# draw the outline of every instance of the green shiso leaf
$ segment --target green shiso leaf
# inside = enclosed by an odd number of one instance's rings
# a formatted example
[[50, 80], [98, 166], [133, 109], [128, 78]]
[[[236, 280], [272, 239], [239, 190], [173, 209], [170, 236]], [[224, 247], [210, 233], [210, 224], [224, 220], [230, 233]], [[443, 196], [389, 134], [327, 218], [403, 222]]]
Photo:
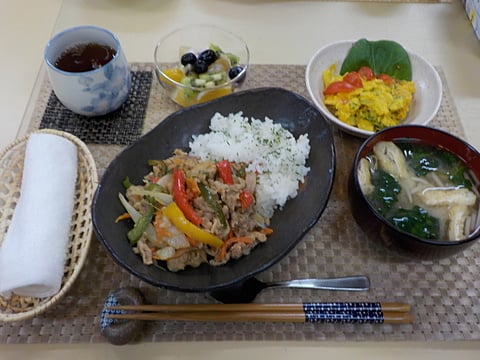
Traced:
[[406, 50], [399, 44], [393, 41], [388, 40], [370, 41], [364, 39], [360, 39], [352, 45], [344, 61], [340, 70], [341, 75], [351, 71], [355, 71], [363, 66], [367, 66], [371, 68], [375, 75], [386, 74], [398, 80], [412, 80], [412, 71], [410, 59]]

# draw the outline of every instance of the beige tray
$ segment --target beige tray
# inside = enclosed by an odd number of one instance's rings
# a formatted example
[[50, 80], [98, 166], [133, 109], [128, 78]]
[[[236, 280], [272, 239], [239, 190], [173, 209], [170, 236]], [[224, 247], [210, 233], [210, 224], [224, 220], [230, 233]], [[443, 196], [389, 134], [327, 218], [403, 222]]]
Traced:
[[[456, 256], [438, 261], [408, 262], [391, 253], [387, 253], [364, 235], [354, 221], [349, 209], [346, 182], [354, 154], [361, 140], [334, 130], [337, 164], [335, 181], [329, 202], [324, 213], [318, 222], [289, 254], [277, 264], [259, 275], [262, 280], [284, 280], [296, 278], [366, 274], [371, 278], [371, 291], [359, 293], [289, 289], [266, 289], [257, 297], [256, 302], [348, 301], [395, 301], [410, 303], [415, 318], [413, 324], [392, 325], [262, 323], [148, 322], [140, 336], [145, 342], [176, 341], [263, 341], [267, 340], [284, 341], [408, 341], [480, 339], [480, 285], [477, 278], [480, 273], [480, 245], [476, 245]], [[100, 315], [104, 301], [112, 290], [127, 285], [139, 287], [152, 303], [209, 303], [213, 300], [206, 294], [182, 293], [153, 287], [137, 279], [118, 266], [97, 241], [93, 241], [83, 270], [72, 288], [55, 307], [33, 319], [7, 324], [0, 328], [0, 343], [94, 343], [107, 341], [100, 335]], [[258, 65], [252, 64], [244, 87], [280, 86], [308, 98], [304, 83], [305, 65]], [[147, 132], [179, 107], [167, 98], [158, 82], [154, 79], [146, 112], [143, 133]], [[438, 67], [444, 86], [441, 109], [430, 125], [466, 137], [442, 71]], [[122, 147], [115, 145], [89, 145], [100, 175]], [[49, 83], [45, 81], [30, 124], [31, 129], [37, 129], [50, 94]], [[133, 71], [154, 71], [151, 63], [132, 64]]]

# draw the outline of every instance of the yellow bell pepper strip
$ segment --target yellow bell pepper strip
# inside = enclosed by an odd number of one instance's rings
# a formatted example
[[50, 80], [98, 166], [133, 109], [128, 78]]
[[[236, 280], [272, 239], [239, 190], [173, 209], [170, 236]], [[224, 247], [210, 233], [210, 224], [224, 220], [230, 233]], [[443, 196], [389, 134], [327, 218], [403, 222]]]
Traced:
[[215, 248], [221, 247], [223, 245], [223, 241], [218, 237], [211, 233], [202, 229], [195, 225], [187, 219], [181, 210], [177, 203], [173, 202], [164, 208], [164, 215], [181, 231], [188, 237], [192, 239], [208, 245]]
[[202, 219], [195, 211], [188, 201], [188, 200], [185, 188], [186, 184], [184, 171], [176, 168], [173, 171], [173, 188], [172, 190], [173, 194], [173, 198], [175, 202], [181, 210], [185, 217], [196, 226], [201, 225]]

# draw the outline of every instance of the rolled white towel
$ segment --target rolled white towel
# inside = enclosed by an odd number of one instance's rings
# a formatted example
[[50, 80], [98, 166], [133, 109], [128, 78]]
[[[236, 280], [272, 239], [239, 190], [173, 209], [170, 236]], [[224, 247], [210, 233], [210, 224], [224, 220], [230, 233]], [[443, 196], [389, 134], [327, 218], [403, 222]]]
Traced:
[[63, 137], [45, 133], [34, 133], [27, 140], [20, 196], [10, 224], [0, 249], [0, 294], [5, 297], [10, 297], [13, 291], [16, 295], [35, 297], [50, 297], [60, 290], [63, 273], [74, 203], [75, 189], [77, 174], [77, 149], [75, 144]]

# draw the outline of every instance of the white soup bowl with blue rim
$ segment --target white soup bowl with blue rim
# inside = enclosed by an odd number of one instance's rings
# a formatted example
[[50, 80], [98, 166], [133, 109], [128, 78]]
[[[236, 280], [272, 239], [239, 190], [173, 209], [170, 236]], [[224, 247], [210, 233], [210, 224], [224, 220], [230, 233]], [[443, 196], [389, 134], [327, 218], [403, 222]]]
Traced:
[[[48, 43], [45, 48], [44, 55], [47, 71], [53, 91], [61, 103], [67, 108], [75, 113], [90, 117], [104, 115], [118, 109], [127, 100], [131, 86], [131, 77], [128, 63], [117, 36], [108, 30], [99, 27], [86, 25], [69, 28], [55, 35]], [[115, 50], [115, 55], [109, 62], [98, 68], [83, 72], [70, 72], [61, 70], [55, 66], [56, 61], [66, 49], [81, 43], [95, 43], [108, 46]]]

